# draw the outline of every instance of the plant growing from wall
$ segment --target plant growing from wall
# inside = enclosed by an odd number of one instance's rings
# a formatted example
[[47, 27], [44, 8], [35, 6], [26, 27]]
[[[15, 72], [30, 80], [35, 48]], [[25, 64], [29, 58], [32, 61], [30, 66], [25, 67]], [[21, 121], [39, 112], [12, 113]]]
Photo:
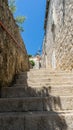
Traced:
[[35, 66], [35, 62], [33, 60], [29, 60], [30, 64], [33, 66]]
[[28, 54], [28, 57], [31, 58], [33, 56], [30, 54]]
[[[15, 20], [19, 28], [19, 30], [23, 32], [24, 30], [22, 26], [22, 25], [26, 18], [24, 17], [26, 16], [17, 16], [16, 15]], [[15, 13], [17, 8], [16, 9], [15, 0], [9, 0], [9, 8], [13, 14]]]

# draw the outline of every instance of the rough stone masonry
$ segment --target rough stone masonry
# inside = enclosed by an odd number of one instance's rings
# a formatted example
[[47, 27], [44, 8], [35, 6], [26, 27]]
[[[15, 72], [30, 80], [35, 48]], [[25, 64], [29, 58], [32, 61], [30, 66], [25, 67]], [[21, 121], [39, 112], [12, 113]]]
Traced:
[[42, 62], [42, 66], [45, 67], [49, 67], [53, 69], [69, 70], [73, 70], [73, 0], [47, 0], [46, 8], [45, 23], [44, 27], [45, 29], [45, 34], [43, 44], [43, 49]]
[[[16, 73], [17, 75], [20, 71], [24, 71], [29, 69], [29, 65], [28, 60], [27, 52], [25, 48], [25, 46], [21, 37], [20, 34], [18, 27], [16, 24], [16, 23], [10, 10], [9, 9], [8, 4], [8, 0], [0, 0], [0, 21], [11, 35], [11, 36], [6, 32], [2, 26], [0, 26], [0, 86], [4, 86], [9, 85], [12, 81], [15, 75]], [[17, 46], [15, 42], [11, 37], [12, 36], [18, 43], [23, 49], [23, 51]]]

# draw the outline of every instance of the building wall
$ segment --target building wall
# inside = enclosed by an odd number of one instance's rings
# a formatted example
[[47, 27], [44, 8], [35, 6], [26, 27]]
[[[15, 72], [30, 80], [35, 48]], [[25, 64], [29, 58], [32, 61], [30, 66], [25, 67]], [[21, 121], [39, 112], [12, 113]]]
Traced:
[[25, 46], [21, 37], [20, 34], [18, 27], [16, 24], [16, 23], [10, 10], [9, 11], [8, 2], [7, 0], [0, 0], [0, 22], [2, 22], [2, 23], [7, 30], [15, 39], [18, 43], [19, 44], [20, 44], [23, 49], [23, 51], [18, 47], [17, 46], [13, 39], [9, 36], [7, 32], [0, 26], [0, 86], [5, 86], [9, 85], [12, 81], [16, 73], [17, 74], [21, 72], [19, 71], [24, 71], [29, 69], [29, 65], [28, 61], [27, 50], [26, 52]]
[[[45, 33], [45, 48], [42, 48], [45, 50], [46, 54], [45, 57], [47, 54], [47, 66], [56, 69], [54, 68], [58, 69], [67, 70], [72, 70], [73, 68], [73, 0], [49, 0], [48, 16], [47, 19]], [[45, 63], [46, 65], [46, 60]], [[44, 63], [44, 60], [43, 61]]]

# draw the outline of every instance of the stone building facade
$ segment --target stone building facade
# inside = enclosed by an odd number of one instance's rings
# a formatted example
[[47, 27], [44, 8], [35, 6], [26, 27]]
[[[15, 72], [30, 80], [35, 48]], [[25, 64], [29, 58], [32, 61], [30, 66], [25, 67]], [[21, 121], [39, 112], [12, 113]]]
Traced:
[[[15, 75], [19, 73], [21, 71], [25, 71], [29, 69], [29, 62], [27, 52], [25, 48], [25, 46], [21, 37], [20, 34], [18, 27], [16, 24], [16, 23], [10, 10], [9, 9], [8, 4], [8, 0], [0, 0], [0, 86], [4, 86], [9, 85], [12, 81]], [[17, 42], [18, 44], [18, 45], [16, 44]], [[21, 49], [20, 47], [21, 45]]]
[[45, 22], [44, 26], [45, 30], [45, 34], [43, 43], [43, 47], [42, 62], [42, 66], [45, 67], [51, 68], [54, 69], [69, 70], [73, 70], [73, 0], [47, 0], [46, 5], [46, 9]]

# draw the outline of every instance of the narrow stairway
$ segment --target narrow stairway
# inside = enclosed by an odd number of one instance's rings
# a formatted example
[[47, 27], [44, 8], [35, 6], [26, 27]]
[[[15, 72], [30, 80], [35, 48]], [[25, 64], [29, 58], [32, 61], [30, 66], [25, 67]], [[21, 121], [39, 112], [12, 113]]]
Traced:
[[19, 75], [17, 76], [15, 84], [10, 87], [6, 87], [2, 88], [1, 92], [0, 105], [0, 130], [73, 130], [73, 74], [72, 72], [68, 72], [58, 71], [60, 72], [54, 71], [50, 71], [47, 69], [39, 69], [33, 70], [33, 69], [28, 72], [23, 72]]

